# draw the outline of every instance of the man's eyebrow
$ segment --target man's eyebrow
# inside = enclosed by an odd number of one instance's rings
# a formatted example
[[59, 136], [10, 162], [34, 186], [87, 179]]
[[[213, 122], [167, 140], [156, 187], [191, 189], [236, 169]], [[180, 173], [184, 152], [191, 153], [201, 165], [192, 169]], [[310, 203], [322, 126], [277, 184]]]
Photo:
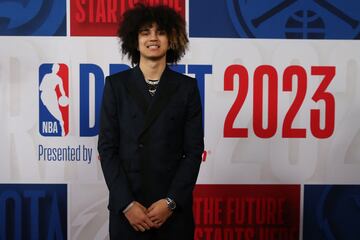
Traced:
[[146, 25], [142, 25], [139, 29], [139, 31], [148, 30], [153, 26], [150, 24], [144, 24]]

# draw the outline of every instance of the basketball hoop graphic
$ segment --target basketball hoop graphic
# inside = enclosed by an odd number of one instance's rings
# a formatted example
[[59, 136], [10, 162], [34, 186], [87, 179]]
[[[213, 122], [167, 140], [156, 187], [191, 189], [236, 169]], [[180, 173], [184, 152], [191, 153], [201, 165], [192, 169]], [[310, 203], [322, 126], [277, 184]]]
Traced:
[[245, 0], [227, 0], [227, 5], [230, 18], [237, 32], [241, 37], [258, 38], [276, 38], [299, 39], [360, 39], [360, 2], [355, 0], [351, 1], [307, 0], [282, 0], [277, 1]]

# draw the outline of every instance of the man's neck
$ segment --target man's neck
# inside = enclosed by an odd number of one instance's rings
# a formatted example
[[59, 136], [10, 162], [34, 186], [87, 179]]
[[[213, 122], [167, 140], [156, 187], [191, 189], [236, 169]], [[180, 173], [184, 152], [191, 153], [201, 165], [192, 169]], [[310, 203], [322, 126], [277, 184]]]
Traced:
[[143, 60], [144, 59], [140, 60], [139, 66], [145, 78], [146, 79], [155, 80], [159, 80], [166, 66], [166, 62], [164, 61], [157, 61]]

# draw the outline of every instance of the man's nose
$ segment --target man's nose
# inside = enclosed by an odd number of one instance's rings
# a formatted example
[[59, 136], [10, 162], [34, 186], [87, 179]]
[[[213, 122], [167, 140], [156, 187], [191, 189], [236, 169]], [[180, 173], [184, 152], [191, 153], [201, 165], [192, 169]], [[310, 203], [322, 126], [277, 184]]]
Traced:
[[157, 40], [158, 39], [158, 35], [157, 31], [152, 31], [151, 30], [150, 35], [151, 40]]

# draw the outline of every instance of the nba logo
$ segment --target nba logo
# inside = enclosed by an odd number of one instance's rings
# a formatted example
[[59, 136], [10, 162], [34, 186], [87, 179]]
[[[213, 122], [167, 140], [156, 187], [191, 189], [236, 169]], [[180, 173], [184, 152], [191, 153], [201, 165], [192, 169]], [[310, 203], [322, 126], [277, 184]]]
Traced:
[[67, 64], [55, 63], [53, 64], [42, 64], [39, 68], [39, 131], [42, 136], [66, 136], [69, 131], [69, 91], [68, 68]]

